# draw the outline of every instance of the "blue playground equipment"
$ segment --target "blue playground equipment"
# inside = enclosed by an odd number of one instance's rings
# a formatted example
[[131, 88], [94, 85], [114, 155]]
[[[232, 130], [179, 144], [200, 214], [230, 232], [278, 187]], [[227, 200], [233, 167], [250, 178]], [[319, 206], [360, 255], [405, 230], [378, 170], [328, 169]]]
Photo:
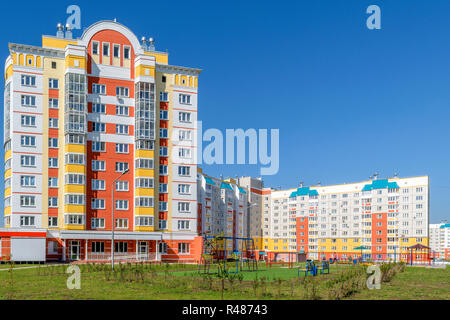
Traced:
[[310, 274], [313, 276], [315, 276], [320, 273], [321, 274], [329, 274], [330, 272], [329, 266], [329, 262], [325, 261], [322, 261], [321, 265], [316, 266], [314, 261], [308, 259], [307, 262], [306, 266], [302, 266], [298, 268], [298, 277], [300, 276], [300, 272], [304, 272], [304, 276], [308, 276], [306, 275]]

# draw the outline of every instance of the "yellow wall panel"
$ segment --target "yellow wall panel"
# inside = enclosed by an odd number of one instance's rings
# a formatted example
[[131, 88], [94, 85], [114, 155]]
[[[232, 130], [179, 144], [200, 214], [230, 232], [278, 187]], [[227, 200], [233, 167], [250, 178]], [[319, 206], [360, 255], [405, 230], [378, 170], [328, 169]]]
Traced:
[[67, 172], [74, 173], [78, 173], [85, 174], [86, 172], [86, 167], [85, 165], [67, 164], [69, 165], [65, 165], [65, 173], [69, 173]]
[[154, 188], [136, 188], [135, 191], [135, 196], [154, 196]]
[[9, 65], [6, 70], [5, 75], [5, 81], [10, 77], [13, 75], [13, 65]]
[[140, 150], [136, 150], [135, 154], [135, 158], [154, 158], [154, 150], [146, 150], [138, 149]]
[[64, 193], [73, 193], [78, 194], [85, 193], [86, 191], [86, 186], [84, 185], [64, 185]]
[[58, 38], [52, 38], [43, 36], [42, 39], [42, 46], [44, 47], [57, 48], [64, 49], [67, 45], [68, 44], [77, 44], [77, 41], [75, 40], [70, 40]]
[[86, 146], [84, 145], [66, 144], [65, 147], [65, 152], [68, 153], [86, 153]]
[[153, 209], [155, 208], [144, 208], [139, 207], [135, 208], [135, 215], [154, 215], [155, 210]]
[[85, 205], [64, 205], [64, 212], [67, 213], [85, 213]]
[[5, 197], [7, 197], [11, 195], [11, 187], [7, 187], [9, 188], [5, 188], [5, 192], [3, 193], [5, 193]]
[[135, 177], [154, 177], [154, 169], [136, 169], [135, 172]]

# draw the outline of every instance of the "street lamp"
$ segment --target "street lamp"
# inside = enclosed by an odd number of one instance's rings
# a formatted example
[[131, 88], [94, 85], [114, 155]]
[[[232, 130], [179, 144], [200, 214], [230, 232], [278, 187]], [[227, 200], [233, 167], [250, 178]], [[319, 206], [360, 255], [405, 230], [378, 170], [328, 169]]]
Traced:
[[111, 218], [112, 224], [111, 229], [112, 227], [112, 233], [111, 252], [111, 261], [112, 271], [114, 271], [114, 249], [115, 251], [114, 242], [114, 229], [115, 225], [114, 216], [114, 195], [115, 183], [124, 175], [129, 172], [129, 171], [128, 167], [122, 174], [113, 181], [112, 186], [112, 211]]

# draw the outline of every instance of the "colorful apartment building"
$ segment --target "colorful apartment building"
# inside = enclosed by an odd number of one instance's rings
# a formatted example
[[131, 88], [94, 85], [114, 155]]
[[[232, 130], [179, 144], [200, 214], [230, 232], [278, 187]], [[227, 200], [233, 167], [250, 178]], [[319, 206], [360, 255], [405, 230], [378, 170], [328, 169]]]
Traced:
[[118, 257], [137, 254], [148, 259], [160, 259], [168, 261], [197, 261], [200, 253], [197, 220], [197, 167], [195, 162], [198, 79], [200, 69], [169, 65], [167, 52], [156, 52], [153, 39], [140, 41], [132, 31], [116, 21], [100, 21], [86, 28], [80, 38], [74, 39], [71, 30], [59, 25], [56, 36], [42, 36], [42, 46], [10, 43], [5, 66], [5, 86], [4, 95], [5, 203], [4, 228], [0, 230], [1, 256], [9, 256], [14, 260], [55, 259], [64, 261], [108, 258], [111, 253], [112, 227], [114, 223], [115, 239], [114, 248]]
[[443, 222], [438, 224], [429, 224], [430, 237], [429, 239], [430, 243], [430, 247], [433, 252], [434, 259], [441, 259], [450, 260], [450, 223]]
[[[286, 190], [273, 190], [264, 198], [270, 205], [270, 209], [264, 212], [264, 238], [263, 249], [271, 251], [285, 251], [304, 253], [310, 258], [317, 259], [360, 257], [376, 260], [407, 259], [409, 254], [407, 248], [418, 243], [428, 246], [429, 196], [429, 180], [427, 176], [422, 177], [378, 179], [376, 175], [370, 180], [354, 183], [327, 186], [317, 185], [308, 187], [301, 184], [298, 188]], [[413, 258], [417, 260], [426, 259], [419, 254]]]
[[[198, 185], [197, 189], [198, 209], [198, 231], [200, 235], [213, 236], [219, 236], [234, 238], [248, 238], [247, 228], [249, 204], [248, 206], [248, 190], [238, 185], [236, 180], [232, 179], [217, 179], [204, 174], [200, 168], [198, 168]], [[234, 240], [224, 241], [219, 243], [218, 254], [220, 256], [226, 255], [229, 257], [236, 251], [242, 250], [242, 241]]]
[[[408, 248], [418, 243], [428, 247], [429, 195], [429, 180], [427, 176], [407, 178], [396, 177], [380, 179], [375, 175], [370, 180], [347, 184], [323, 186], [319, 184], [312, 186], [305, 186], [301, 183], [299, 187], [285, 190], [278, 190], [264, 187], [262, 179], [243, 177], [238, 179], [238, 185], [248, 191], [248, 226], [246, 235], [254, 239], [256, 250], [263, 252], [303, 254], [312, 259], [338, 259], [359, 258], [362, 254], [364, 259], [381, 260], [405, 260], [410, 258]], [[207, 200], [213, 205], [218, 198], [218, 192], [212, 192]], [[422, 253], [414, 253], [413, 260], [425, 260], [428, 258]], [[213, 228], [209, 230], [216, 235], [222, 230]], [[208, 218], [213, 219], [216, 212], [213, 208]], [[215, 179], [206, 176], [204, 184]], [[219, 186], [220, 182], [214, 183]]]

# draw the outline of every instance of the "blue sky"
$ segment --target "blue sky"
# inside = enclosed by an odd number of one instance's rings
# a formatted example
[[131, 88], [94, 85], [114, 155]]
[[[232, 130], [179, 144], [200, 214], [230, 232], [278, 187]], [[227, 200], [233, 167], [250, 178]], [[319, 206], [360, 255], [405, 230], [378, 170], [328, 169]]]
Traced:
[[[450, 150], [445, 141], [449, 141], [450, 95], [450, 2], [445, 0], [415, 1], [312, 0], [308, 1], [172, 1], [168, 2], [158, 1], [137, 1], [119, 4], [111, 1], [30, 2], [5, 2], [1, 11], [0, 56], [4, 60], [8, 54], [8, 42], [40, 45], [41, 34], [55, 34], [57, 22], [65, 22], [67, 5], [76, 4], [81, 7], [83, 28], [101, 19], [114, 19], [130, 28], [139, 37], [154, 36], [157, 50], [169, 49], [171, 64], [203, 68], [199, 84], [199, 119], [203, 121], [203, 128], [217, 128], [224, 131], [228, 128], [274, 128], [280, 130], [280, 169], [277, 175], [264, 177], [266, 186], [287, 188], [296, 186], [298, 182], [330, 184], [359, 181], [378, 171], [381, 177], [392, 176], [397, 171], [401, 177], [429, 175], [431, 183], [431, 223], [450, 218]], [[212, 176], [259, 175], [259, 167], [251, 165], [202, 166]], [[365, 9], [373, 3], [381, 7], [381, 30], [367, 30]], [[74, 31], [76, 37], [82, 32]]]

